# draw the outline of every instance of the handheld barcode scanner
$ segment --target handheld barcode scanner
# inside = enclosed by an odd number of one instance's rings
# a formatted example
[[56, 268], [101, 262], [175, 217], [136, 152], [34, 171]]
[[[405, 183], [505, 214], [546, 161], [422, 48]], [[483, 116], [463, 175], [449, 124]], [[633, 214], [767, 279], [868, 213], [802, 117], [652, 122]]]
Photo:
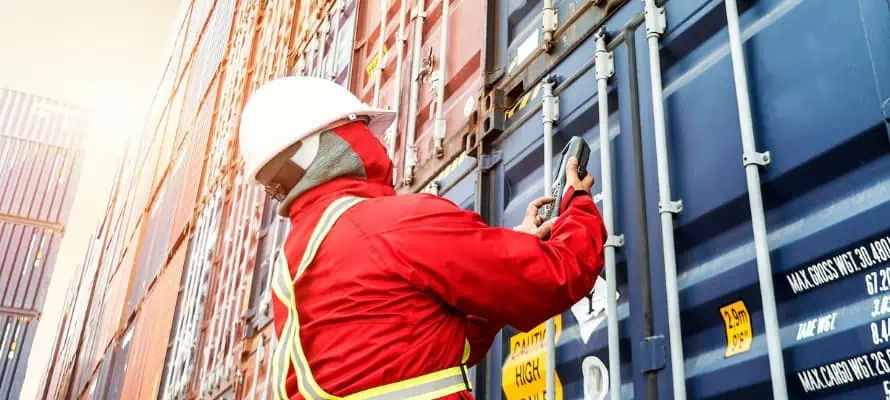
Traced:
[[570, 158], [574, 157], [578, 159], [579, 163], [579, 167], [578, 171], [579, 179], [584, 179], [587, 173], [586, 168], [591, 150], [585, 140], [582, 137], [574, 136], [564, 148], [561, 153], [559, 166], [553, 178], [553, 183], [551, 196], [555, 199], [552, 203], [545, 207], [544, 215], [546, 220], [559, 216], [559, 207], [566, 189], [566, 176], [567, 164]]

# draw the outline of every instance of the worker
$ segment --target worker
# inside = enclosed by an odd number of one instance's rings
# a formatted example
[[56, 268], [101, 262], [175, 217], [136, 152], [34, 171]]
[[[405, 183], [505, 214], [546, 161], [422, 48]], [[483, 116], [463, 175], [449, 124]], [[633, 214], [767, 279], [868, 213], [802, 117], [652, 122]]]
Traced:
[[578, 179], [576, 160], [569, 169], [561, 216], [554, 221], [543, 221], [537, 210], [553, 200], [545, 198], [532, 201], [521, 225], [514, 230], [487, 226], [478, 214], [462, 210], [447, 199], [427, 194], [395, 195], [392, 164], [380, 139], [395, 117], [392, 111], [370, 108], [343, 87], [321, 78], [289, 77], [272, 80], [257, 90], [246, 103], [239, 130], [239, 143], [246, 174], [280, 202], [278, 213], [291, 220], [291, 229], [274, 263], [271, 282], [275, 334], [278, 340], [270, 361], [275, 399], [473, 399], [467, 369], [484, 357], [497, 333], [505, 323], [526, 331], [569, 308], [591, 291], [603, 265], [603, 246], [607, 233], [590, 194], [593, 178]]

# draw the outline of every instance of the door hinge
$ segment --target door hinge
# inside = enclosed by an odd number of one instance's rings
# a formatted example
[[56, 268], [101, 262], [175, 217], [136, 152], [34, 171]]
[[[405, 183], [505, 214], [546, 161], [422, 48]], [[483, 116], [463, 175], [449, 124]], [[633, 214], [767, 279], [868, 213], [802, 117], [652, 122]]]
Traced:
[[556, 123], [559, 118], [559, 97], [555, 96], [553, 92], [554, 92], [555, 83], [552, 79], [548, 77], [543, 84], [542, 113], [544, 123]]
[[646, 27], [647, 37], [653, 37], [651, 36], [660, 37], [665, 32], [667, 23], [666, 21], [666, 17], [664, 8], [657, 5], [655, 0], [644, 0], [645, 23]]
[[595, 65], [596, 79], [598, 80], [611, 78], [614, 74], [614, 62], [613, 53], [607, 50], [605, 29], [601, 29], [596, 35], [597, 40], [596, 44], [595, 61]]

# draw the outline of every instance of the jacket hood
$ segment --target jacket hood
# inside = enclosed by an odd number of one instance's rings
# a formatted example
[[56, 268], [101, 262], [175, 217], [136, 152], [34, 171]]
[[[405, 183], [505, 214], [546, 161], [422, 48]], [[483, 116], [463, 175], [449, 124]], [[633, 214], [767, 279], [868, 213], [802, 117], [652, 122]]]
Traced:
[[369, 198], [394, 195], [393, 180], [393, 164], [387, 155], [385, 148], [363, 122], [354, 122], [320, 134], [318, 155], [309, 166], [304, 175], [279, 206], [279, 215], [293, 218], [299, 211], [317, 204], [326, 204], [335, 199], [347, 195]]

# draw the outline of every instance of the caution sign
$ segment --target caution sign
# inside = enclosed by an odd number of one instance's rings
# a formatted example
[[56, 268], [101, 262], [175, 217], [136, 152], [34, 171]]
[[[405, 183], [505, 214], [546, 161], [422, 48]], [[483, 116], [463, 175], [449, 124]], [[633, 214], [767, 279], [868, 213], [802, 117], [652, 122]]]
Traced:
[[724, 322], [727, 341], [725, 353], [725, 357], [729, 357], [749, 351], [753, 340], [753, 328], [752, 330], [750, 315], [743, 301], [739, 300], [735, 302], [720, 308], [720, 312]]
[[[545, 344], [546, 324], [542, 324], [527, 332], [518, 333], [510, 338], [510, 352], [502, 370], [502, 388], [508, 400], [544, 400], [546, 392], [546, 355]], [[558, 376], [555, 376], [555, 400], [563, 400], [561, 383]], [[561, 315], [554, 317], [555, 335], [558, 342], [562, 327]]]

